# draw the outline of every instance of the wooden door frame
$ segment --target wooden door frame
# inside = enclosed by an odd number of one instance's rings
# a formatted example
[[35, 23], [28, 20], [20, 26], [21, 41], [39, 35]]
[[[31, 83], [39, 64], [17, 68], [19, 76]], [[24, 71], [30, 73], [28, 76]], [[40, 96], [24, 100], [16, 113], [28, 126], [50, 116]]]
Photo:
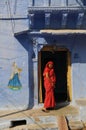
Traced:
[[41, 51], [66, 51], [67, 53], [67, 94], [68, 98], [67, 96], [68, 99], [67, 99], [69, 102], [72, 101], [72, 91], [71, 76], [71, 55], [70, 51], [66, 48], [62, 47], [58, 47], [55, 45], [50, 45], [52, 46], [47, 45], [43, 47], [38, 54], [38, 96], [39, 100], [38, 98], [39, 103], [43, 103], [42, 92], [42, 77], [41, 62]]

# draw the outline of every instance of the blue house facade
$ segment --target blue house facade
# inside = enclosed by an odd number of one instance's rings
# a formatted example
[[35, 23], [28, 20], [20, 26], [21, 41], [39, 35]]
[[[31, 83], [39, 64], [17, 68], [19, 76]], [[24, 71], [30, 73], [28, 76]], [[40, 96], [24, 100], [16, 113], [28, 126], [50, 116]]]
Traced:
[[32, 43], [33, 47], [33, 54], [32, 58], [34, 67], [34, 96], [35, 104], [36, 102], [40, 104], [44, 102], [44, 94], [45, 92], [43, 84], [43, 72], [45, 64], [50, 60], [54, 61], [55, 66], [55, 70], [57, 79], [55, 91], [55, 97], [57, 104], [61, 102], [63, 102], [67, 101], [71, 103], [75, 103], [77, 100], [86, 98], [85, 93], [86, 86], [85, 79], [85, 66], [86, 68], [85, 62], [86, 60], [84, 54], [85, 56], [85, 51], [86, 47], [85, 43], [86, 39], [86, 9], [86, 5], [85, 1], [67, 0], [41, 0], [43, 1], [32, 0], [30, 4], [28, 9], [29, 23], [29, 30], [28, 34], [29, 38]]
[[45, 65], [47, 61], [52, 60], [55, 66], [55, 71], [57, 79], [55, 91], [55, 98], [57, 104], [63, 102], [75, 103], [77, 100], [86, 98], [85, 89], [86, 91], [86, 84], [85, 80], [86, 74], [86, 57], [85, 59], [86, 51], [86, 10], [86, 2], [78, 0], [37, 0], [27, 0], [25, 1], [21, 0], [17, 0], [17, 4], [14, 0], [4, 0], [0, 2], [0, 62], [0, 82], [1, 80], [0, 89], [0, 103], [1, 109], [26, 109], [34, 107], [39, 107], [43, 105], [45, 94], [43, 83], [43, 70]]

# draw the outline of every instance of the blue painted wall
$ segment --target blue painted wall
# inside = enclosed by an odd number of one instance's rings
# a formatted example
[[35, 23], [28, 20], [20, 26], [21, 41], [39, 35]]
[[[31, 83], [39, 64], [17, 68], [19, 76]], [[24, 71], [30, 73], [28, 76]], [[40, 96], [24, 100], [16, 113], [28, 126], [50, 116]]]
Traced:
[[[28, 87], [29, 82], [28, 78], [29, 64], [28, 65], [29, 56], [28, 51], [22, 46], [21, 42], [20, 42], [13, 36], [10, 23], [9, 21], [3, 21], [1, 25], [3, 28], [2, 33], [0, 29], [0, 78], [0, 97], [0, 109], [6, 108], [11, 109], [11, 108], [18, 109], [18, 108], [23, 109], [27, 108], [27, 107], [29, 103], [29, 85]], [[8, 84], [10, 77], [10, 76], [12, 72], [12, 66], [13, 62], [16, 62], [17, 66], [22, 69], [22, 72], [20, 74], [20, 78], [19, 76], [22, 86], [23, 87], [19, 90], [13, 90], [9, 88], [8, 89]], [[23, 40], [24, 44], [28, 44], [28, 43], [27, 39], [23, 37]]]
[[[27, 1], [18, 0], [16, 4], [14, 0], [1, 0], [0, 3], [0, 109], [27, 109], [29, 105], [29, 77], [29, 55], [28, 42], [28, 38], [26, 35], [21, 37], [18, 40], [15, 36], [14, 38], [14, 33], [16, 33], [27, 30], [28, 28], [28, 22], [27, 13], [28, 1], [26, 0]], [[13, 62], [16, 62], [17, 66], [22, 69], [22, 73], [21, 71], [19, 78], [22, 85], [22, 88], [19, 90], [13, 90], [8, 87], [8, 82], [9, 82], [12, 71], [12, 66]], [[16, 20], [11, 20], [11, 18], [13, 18]], [[26, 48], [27, 45], [27, 50]], [[23, 41], [23, 45], [22, 43]]]

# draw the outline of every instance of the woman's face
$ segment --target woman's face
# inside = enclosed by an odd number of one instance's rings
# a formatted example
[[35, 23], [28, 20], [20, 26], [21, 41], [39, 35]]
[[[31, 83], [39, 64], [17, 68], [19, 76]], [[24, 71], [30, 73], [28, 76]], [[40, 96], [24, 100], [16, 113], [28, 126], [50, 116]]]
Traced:
[[50, 64], [48, 65], [50, 69], [53, 68], [53, 64]]

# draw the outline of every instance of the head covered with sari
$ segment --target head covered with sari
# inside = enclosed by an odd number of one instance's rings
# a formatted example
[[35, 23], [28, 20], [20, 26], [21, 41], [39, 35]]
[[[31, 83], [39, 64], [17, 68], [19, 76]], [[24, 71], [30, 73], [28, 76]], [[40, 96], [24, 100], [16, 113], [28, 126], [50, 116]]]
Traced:
[[[48, 61], [45, 66], [43, 74], [43, 76], [47, 73], [45, 72], [51, 71], [49, 70], [53, 69], [54, 64], [53, 61]], [[53, 67], [48, 67], [51, 65]]]
[[52, 68], [54, 64], [53, 61], [48, 61], [45, 67], [48, 67], [49, 69], [49, 65], [52, 65]]

